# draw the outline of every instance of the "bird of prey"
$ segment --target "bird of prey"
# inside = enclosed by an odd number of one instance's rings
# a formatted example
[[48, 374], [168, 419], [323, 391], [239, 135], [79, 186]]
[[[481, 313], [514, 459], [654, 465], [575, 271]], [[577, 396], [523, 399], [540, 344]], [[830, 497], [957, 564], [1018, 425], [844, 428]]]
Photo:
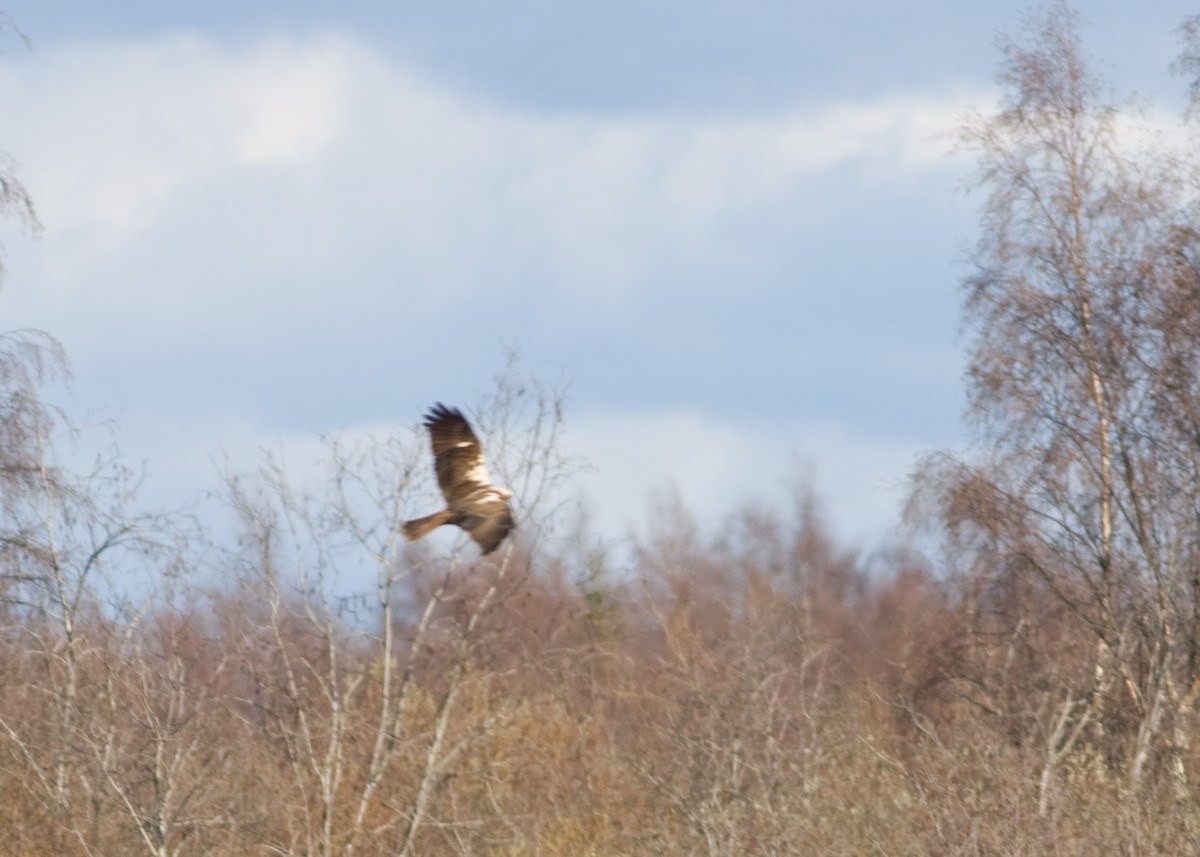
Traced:
[[408, 540], [419, 539], [440, 526], [454, 524], [465, 530], [480, 547], [484, 556], [495, 550], [515, 525], [508, 501], [512, 494], [510, 490], [493, 485], [490, 481], [482, 448], [470, 425], [460, 411], [437, 403], [427, 414], [424, 423], [430, 434], [438, 482], [447, 504], [446, 509], [427, 516], [407, 521], [403, 526], [403, 533]]

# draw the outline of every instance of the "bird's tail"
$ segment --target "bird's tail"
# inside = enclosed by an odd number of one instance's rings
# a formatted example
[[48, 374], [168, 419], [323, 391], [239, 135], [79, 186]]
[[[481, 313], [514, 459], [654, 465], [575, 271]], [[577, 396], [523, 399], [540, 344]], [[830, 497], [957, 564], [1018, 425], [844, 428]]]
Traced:
[[407, 521], [402, 528], [403, 535], [411, 541], [421, 538], [440, 526], [452, 523], [452, 514], [448, 508], [433, 514]]

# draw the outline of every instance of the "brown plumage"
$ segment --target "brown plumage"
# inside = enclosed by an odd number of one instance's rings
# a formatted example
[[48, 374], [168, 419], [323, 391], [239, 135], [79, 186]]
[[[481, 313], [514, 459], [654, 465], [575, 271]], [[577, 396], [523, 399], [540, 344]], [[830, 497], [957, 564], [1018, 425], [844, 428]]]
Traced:
[[438, 527], [451, 524], [461, 527], [478, 543], [484, 556], [494, 550], [515, 526], [508, 500], [512, 495], [511, 491], [491, 484], [486, 467], [486, 462], [481, 445], [461, 412], [438, 403], [429, 411], [424, 423], [430, 434], [439, 485], [447, 503], [447, 509], [406, 522], [403, 527], [404, 536], [410, 540], [419, 539]]

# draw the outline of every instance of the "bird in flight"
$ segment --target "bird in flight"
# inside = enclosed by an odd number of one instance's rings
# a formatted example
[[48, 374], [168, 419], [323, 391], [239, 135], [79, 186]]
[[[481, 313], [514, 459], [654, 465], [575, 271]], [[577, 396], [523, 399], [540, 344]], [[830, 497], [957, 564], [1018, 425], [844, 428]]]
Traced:
[[424, 424], [430, 434], [438, 482], [448, 507], [433, 514], [407, 521], [403, 526], [403, 533], [409, 541], [419, 539], [440, 526], [454, 524], [465, 530], [480, 547], [484, 556], [495, 550], [515, 525], [508, 501], [513, 492], [490, 483], [482, 446], [461, 411], [436, 403], [425, 417]]

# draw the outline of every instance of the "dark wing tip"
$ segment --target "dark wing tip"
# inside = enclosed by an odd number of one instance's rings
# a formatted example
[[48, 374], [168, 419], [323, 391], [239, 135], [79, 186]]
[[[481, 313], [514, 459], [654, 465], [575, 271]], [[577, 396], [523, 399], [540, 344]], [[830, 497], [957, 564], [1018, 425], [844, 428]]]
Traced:
[[430, 409], [425, 418], [424, 424], [428, 429], [440, 423], [449, 420], [467, 422], [462, 413], [456, 408], [450, 408], [439, 402]]

